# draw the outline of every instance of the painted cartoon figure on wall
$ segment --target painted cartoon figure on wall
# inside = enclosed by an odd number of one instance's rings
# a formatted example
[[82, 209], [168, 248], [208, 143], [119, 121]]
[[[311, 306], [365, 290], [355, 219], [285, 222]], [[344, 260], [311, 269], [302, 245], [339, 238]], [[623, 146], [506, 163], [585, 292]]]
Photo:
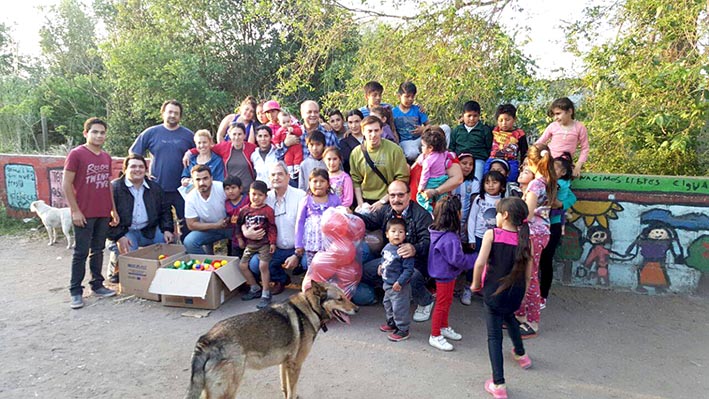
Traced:
[[[586, 240], [591, 244], [591, 248], [588, 253], [586, 258], [583, 262], [584, 268], [577, 268], [577, 277], [588, 277], [588, 279], [596, 279], [596, 283], [601, 286], [607, 287], [610, 285], [609, 268], [610, 254], [619, 255], [610, 249], [612, 242], [611, 232], [608, 228], [598, 225], [588, 228], [586, 236]], [[585, 275], [579, 275], [585, 272]]]
[[667, 270], [667, 253], [671, 252], [675, 264], [684, 264], [684, 257], [681, 246], [676, 232], [674, 228], [664, 222], [652, 221], [626, 250], [626, 255], [634, 258], [639, 253], [643, 258], [637, 269], [637, 276], [638, 282], [636, 290], [643, 293], [647, 292], [647, 288], [653, 288], [656, 293], [664, 293], [670, 286], [671, 282]]

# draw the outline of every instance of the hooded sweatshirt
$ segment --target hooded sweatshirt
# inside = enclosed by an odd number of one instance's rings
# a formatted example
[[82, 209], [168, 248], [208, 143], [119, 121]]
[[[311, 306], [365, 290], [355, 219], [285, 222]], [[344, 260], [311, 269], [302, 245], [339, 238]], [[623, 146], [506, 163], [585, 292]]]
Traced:
[[431, 243], [428, 258], [428, 271], [430, 276], [438, 281], [443, 282], [453, 281], [462, 271], [466, 271], [473, 268], [475, 260], [475, 254], [464, 254], [458, 233], [446, 231], [439, 231], [429, 228], [430, 238]]

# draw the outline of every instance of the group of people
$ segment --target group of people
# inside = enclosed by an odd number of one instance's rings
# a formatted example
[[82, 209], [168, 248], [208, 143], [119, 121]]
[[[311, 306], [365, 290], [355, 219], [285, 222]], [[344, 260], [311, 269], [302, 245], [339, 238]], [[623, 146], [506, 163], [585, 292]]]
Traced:
[[[266, 307], [292, 278], [308, 269], [316, 252], [325, 249], [319, 220], [327, 208], [342, 206], [362, 219], [368, 231], [381, 231], [387, 242], [380, 251], [361, 244], [362, 279], [353, 299], [360, 304], [376, 303], [377, 298], [360, 292], [381, 292], [387, 321], [379, 327], [392, 342], [408, 339], [411, 320], [422, 323], [432, 317], [429, 344], [442, 351], [454, 350], [451, 342], [463, 337], [449, 325], [448, 315], [458, 278], [462, 275], [466, 282], [459, 300], [469, 306], [476, 292], [483, 297], [487, 316], [489, 350], [494, 376], [484, 387], [496, 397], [506, 397], [502, 365], [501, 332], [504, 324], [514, 342], [514, 358], [524, 369], [532, 365], [521, 341], [539, 333], [540, 310], [545, 307], [552, 279], [552, 259], [563, 230], [565, 210], [576, 200], [569, 187], [588, 156], [588, 137], [584, 125], [574, 119], [574, 104], [567, 98], [554, 100], [548, 114], [554, 119], [537, 142], [529, 143], [524, 132], [516, 126], [516, 109], [511, 103], [498, 106], [494, 128], [482, 123], [480, 105], [474, 101], [464, 103], [459, 126], [431, 125], [421, 106], [415, 105], [416, 85], [404, 81], [398, 91], [400, 102], [397, 106], [381, 103], [383, 88], [378, 82], [368, 82], [364, 89], [367, 106], [344, 113], [332, 109], [325, 121], [315, 100], [300, 104], [301, 122], [272, 99], [258, 104], [251, 96], [242, 102], [237, 113], [225, 116], [214, 138], [208, 130], [191, 131], [180, 124], [184, 109], [176, 100], [165, 101], [161, 109], [163, 123], [147, 129], [138, 136], [124, 161], [122, 177], [110, 182], [111, 158], [102, 149], [108, 127], [102, 119], [89, 118], [84, 125], [85, 144], [72, 150], [66, 159], [63, 187], [71, 209], [77, 238], [72, 261], [71, 308], [81, 308], [86, 258], [92, 275], [90, 285], [95, 295], [110, 296], [116, 293], [103, 285], [102, 267], [104, 243], [107, 237], [113, 253], [126, 253], [152, 243], [171, 242], [179, 235], [188, 253], [210, 253], [215, 242], [227, 239], [229, 255], [240, 256], [240, 268], [250, 288], [242, 300], [260, 299], [257, 308]], [[152, 155], [149, 178], [145, 152]], [[113, 270], [110, 278], [118, 281], [118, 270]], [[411, 316], [410, 303], [418, 305]]]

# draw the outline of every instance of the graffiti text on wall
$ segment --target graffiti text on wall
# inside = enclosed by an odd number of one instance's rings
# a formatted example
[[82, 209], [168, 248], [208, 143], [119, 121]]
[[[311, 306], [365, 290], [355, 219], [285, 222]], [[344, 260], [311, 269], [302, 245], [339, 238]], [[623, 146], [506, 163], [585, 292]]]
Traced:
[[5, 167], [5, 175], [6, 189], [8, 200], [8, 204], [11, 208], [25, 210], [29, 210], [30, 204], [38, 199], [37, 194], [36, 178], [34, 169], [31, 165], [17, 164], [7, 164]]
[[574, 181], [572, 188], [577, 189], [588, 190], [601, 189], [605, 191], [655, 192], [656, 193], [662, 193], [709, 194], [709, 183], [706, 179], [685, 177], [646, 176], [624, 175], [587, 174], [581, 176], [579, 180]]
[[58, 208], [68, 207], [68, 204], [64, 196], [62, 185], [63, 173], [63, 169], [59, 168], [55, 169], [48, 169], [49, 178], [50, 200], [51, 206]]

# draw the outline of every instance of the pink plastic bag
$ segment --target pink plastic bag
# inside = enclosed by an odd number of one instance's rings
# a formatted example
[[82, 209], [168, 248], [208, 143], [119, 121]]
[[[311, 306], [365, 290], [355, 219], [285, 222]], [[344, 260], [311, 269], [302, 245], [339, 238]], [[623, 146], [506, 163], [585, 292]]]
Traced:
[[321, 225], [325, 250], [316, 253], [306, 274], [302, 286], [303, 291], [310, 287], [310, 281], [329, 282], [337, 285], [346, 293], [349, 298], [353, 295], [362, 276], [362, 266], [358, 259], [357, 244], [364, 238], [365, 228], [363, 221], [358, 217], [347, 213], [344, 207], [326, 209], [321, 219]]

